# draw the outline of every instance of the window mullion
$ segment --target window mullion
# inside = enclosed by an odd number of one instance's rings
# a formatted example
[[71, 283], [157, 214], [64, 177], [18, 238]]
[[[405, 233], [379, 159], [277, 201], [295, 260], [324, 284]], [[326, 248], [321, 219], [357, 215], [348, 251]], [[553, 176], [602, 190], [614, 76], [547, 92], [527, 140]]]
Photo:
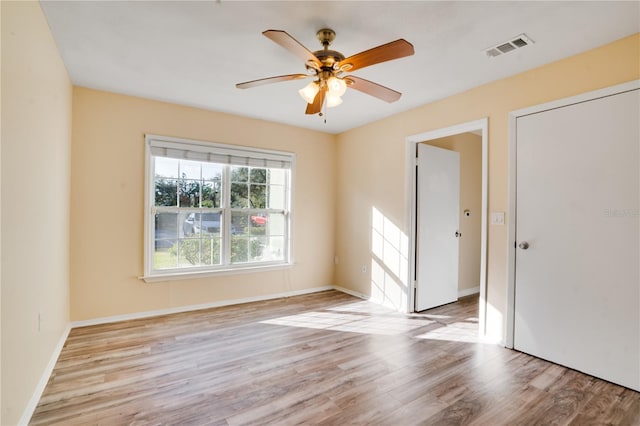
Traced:
[[231, 204], [230, 200], [231, 192], [231, 165], [225, 165], [223, 169], [222, 184], [223, 199], [221, 201], [221, 205], [223, 213], [222, 217], [224, 226], [222, 228], [222, 241], [221, 260], [223, 265], [230, 265], [231, 251]]

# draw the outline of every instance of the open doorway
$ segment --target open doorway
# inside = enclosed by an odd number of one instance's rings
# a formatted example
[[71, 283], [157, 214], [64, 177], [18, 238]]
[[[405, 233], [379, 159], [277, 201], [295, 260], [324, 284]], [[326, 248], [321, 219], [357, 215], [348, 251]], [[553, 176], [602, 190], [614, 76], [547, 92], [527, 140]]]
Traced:
[[[455, 301], [460, 297], [478, 293], [479, 335], [485, 336], [486, 300], [487, 200], [488, 170], [488, 119], [475, 121], [407, 137], [407, 186], [409, 190], [411, 207], [410, 211], [411, 219], [410, 257], [411, 264], [409, 281], [412, 285], [408, 310], [414, 312]], [[450, 206], [429, 214], [430, 220], [434, 220], [428, 231], [424, 231], [425, 211], [437, 204], [439, 209], [445, 203]], [[424, 187], [442, 186], [429, 193]], [[448, 175], [452, 179], [447, 185], [441, 185]], [[447, 197], [445, 193], [456, 193], [459, 198]], [[431, 203], [425, 203], [425, 197], [433, 197]], [[431, 184], [418, 181], [431, 178]], [[445, 195], [442, 199], [437, 195], [438, 190]], [[431, 162], [425, 161], [424, 157], [432, 157]], [[455, 159], [443, 160], [457, 156], [458, 166]], [[419, 162], [423, 171], [419, 176]], [[425, 173], [427, 168], [433, 173]]]

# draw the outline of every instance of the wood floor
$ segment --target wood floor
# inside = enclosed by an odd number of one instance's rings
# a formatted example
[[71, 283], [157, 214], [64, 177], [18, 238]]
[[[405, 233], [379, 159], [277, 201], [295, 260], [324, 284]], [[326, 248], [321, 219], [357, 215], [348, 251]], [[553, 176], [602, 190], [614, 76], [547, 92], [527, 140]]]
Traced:
[[72, 330], [30, 424], [90, 425], [210, 425], [277, 424], [362, 425], [454, 425], [465, 424], [488, 425], [640, 425], [640, 393], [495, 345], [476, 342], [477, 298], [466, 298], [460, 302], [408, 317], [333, 290], [322, 293]]

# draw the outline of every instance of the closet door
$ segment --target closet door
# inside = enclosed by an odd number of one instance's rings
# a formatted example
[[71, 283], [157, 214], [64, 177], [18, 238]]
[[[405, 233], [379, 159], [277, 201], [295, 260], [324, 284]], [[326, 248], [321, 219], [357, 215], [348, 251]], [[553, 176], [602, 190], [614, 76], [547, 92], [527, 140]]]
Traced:
[[640, 90], [626, 92], [517, 118], [516, 139], [516, 232], [514, 348], [636, 390], [640, 390], [640, 133]]

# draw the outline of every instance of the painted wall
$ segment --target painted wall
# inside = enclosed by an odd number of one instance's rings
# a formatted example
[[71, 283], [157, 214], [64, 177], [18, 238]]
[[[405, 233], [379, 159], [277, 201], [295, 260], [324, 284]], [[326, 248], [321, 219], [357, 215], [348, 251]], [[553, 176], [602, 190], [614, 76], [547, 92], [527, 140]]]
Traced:
[[[340, 260], [336, 273], [336, 284], [364, 294], [372, 294], [373, 286], [371, 273], [362, 271], [362, 265], [369, 265], [372, 259], [371, 246], [372, 211], [377, 211], [400, 230], [404, 239], [409, 235], [409, 197], [405, 183], [406, 137], [424, 132], [489, 117], [489, 211], [507, 212], [508, 205], [508, 115], [511, 111], [633, 80], [640, 78], [640, 33], [602, 47], [495, 82], [450, 97], [338, 135], [338, 186], [336, 203], [337, 207], [337, 254]], [[490, 225], [488, 232], [487, 334], [493, 338], [503, 339], [506, 312], [507, 264], [507, 226]], [[406, 291], [408, 286], [399, 280], [399, 289]], [[406, 263], [398, 270], [407, 271]]]
[[1, 186], [2, 208], [1, 218], [2, 274], [2, 322], [2, 411], [0, 423], [4, 425], [16, 425], [25, 410], [60, 340], [65, 334], [69, 321], [69, 191], [71, 132], [71, 107], [72, 87], [38, 2], [4, 2], [0, 5], [2, 12], [2, 123]]
[[[73, 93], [73, 134], [71, 176], [71, 320], [80, 320], [156, 310], [314, 288], [333, 284], [335, 163], [336, 145], [335, 136], [274, 123], [76, 87]], [[137, 278], [143, 275], [144, 137], [146, 133], [293, 152], [297, 155], [294, 182], [293, 254], [295, 265], [287, 269], [264, 272], [153, 283], [147, 283]]]
[[[463, 236], [459, 239], [458, 286], [458, 291], [468, 295], [470, 290], [479, 288], [480, 280], [481, 245], [482, 169], [482, 137], [472, 133], [465, 133], [424, 142], [429, 145], [451, 150], [460, 153], [460, 231]], [[465, 210], [471, 211], [471, 216], [467, 217], [463, 214]]]

